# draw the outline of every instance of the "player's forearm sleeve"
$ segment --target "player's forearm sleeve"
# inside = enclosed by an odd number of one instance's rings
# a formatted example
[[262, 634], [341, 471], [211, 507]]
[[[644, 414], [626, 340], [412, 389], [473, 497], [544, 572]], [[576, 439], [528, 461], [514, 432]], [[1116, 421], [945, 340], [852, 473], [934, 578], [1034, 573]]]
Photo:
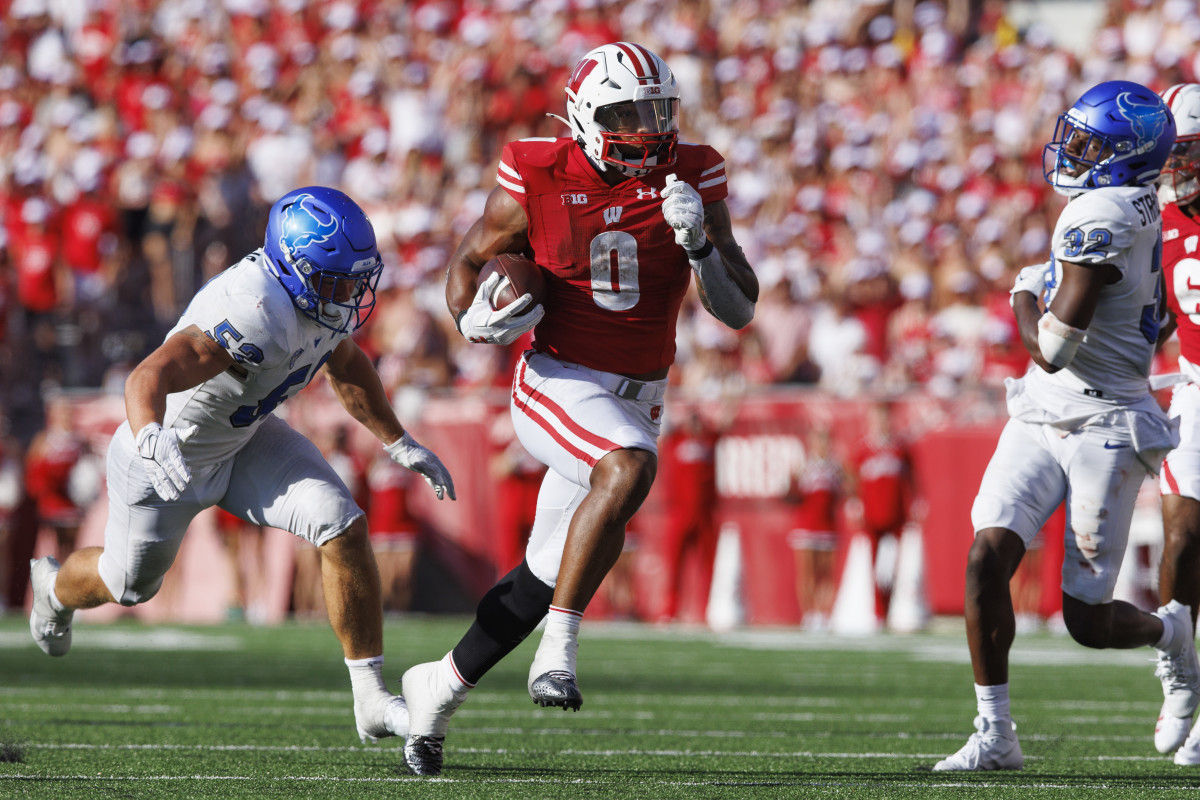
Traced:
[[705, 294], [712, 314], [719, 320], [733, 329], [741, 329], [747, 326], [753, 318], [755, 305], [742, 291], [729, 275], [721, 257], [709, 241], [698, 251], [689, 251], [688, 255], [690, 264]]

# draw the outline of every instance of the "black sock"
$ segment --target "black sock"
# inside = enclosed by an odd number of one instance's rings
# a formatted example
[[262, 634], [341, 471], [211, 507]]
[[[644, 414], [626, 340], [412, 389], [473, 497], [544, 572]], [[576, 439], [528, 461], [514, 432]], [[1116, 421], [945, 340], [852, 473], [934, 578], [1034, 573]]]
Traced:
[[536, 627], [549, 610], [554, 589], [536, 578], [524, 561], [488, 591], [478, 606], [475, 620], [453, 651], [454, 663], [463, 679], [472, 684], [477, 683], [481, 677], [525, 639]]

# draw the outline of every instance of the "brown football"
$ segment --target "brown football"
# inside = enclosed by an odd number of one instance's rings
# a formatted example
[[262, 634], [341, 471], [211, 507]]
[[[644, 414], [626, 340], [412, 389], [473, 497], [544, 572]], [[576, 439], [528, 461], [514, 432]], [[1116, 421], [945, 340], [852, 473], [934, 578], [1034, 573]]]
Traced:
[[505, 307], [527, 293], [532, 296], [532, 301], [521, 313], [525, 312], [537, 305], [544, 302], [546, 297], [546, 289], [543, 271], [536, 263], [522, 255], [513, 253], [502, 253], [486, 263], [478, 276], [480, 285], [494, 272], [498, 272], [509, 279], [509, 285], [495, 292], [489, 300], [493, 308], [497, 310]]

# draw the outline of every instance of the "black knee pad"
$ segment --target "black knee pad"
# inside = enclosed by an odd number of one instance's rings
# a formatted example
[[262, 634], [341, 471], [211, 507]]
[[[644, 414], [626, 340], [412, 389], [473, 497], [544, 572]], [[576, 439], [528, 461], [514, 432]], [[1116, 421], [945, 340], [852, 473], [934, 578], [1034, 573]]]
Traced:
[[540, 581], [523, 561], [489, 590], [478, 604], [475, 621], [453, 651], [454, 662], [463, 678], [473, 684], [525, 639], [536, 627], [549, 610], [553, 596], [554, 589]]

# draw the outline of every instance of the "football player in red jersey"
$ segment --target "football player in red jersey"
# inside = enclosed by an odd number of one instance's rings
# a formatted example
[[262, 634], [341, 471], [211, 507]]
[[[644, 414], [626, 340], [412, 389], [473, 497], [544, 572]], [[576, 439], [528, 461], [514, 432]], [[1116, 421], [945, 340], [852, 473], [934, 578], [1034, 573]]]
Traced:
[[[1177, 129], [1175, 145], [1159, 179], [1158, 197], [1162, 207], [1164, 276], [1170, 319], [1158, 339], [1163, 342], [1177, 328], [1181, 354], [1178, 365], [1188, 381], [1174, 387], [1169, 414], [1180, 419], [1180, 445], [1166, 456], [1160, 475], [1165, 546], [1159, 571], [1159, 591], [1162, 604], [1175, 600], [1191, 608], [1193, 621], [1200, 606], [1200, 427], [1200, 315], [1200, 120], [1200, 84], [1183, 84], [1170, 87], [1161, 94], [1175, 117]], [[1176, 716], [1165, 702], [1155, 730], [1155, 747], [1162, 753], [1177, 749], [1175, 763], [1200, 766], [1200, 726], [1190, 731], [1195, 704], [1188, 702], [1182, 710], [1192, 709], [1192, 715]], [[1169, 698], [1173, 688], [1164, 683], [1164, 691]]]
[[[483, 215], [470, 229], [448, 265], [447, 302], [461, 332], [469, 341], [507, 344], [534, 328], [534, 343], [517, 365], [510, 401], [514, 424], [522, 445], [547, 467], [525, 560], [496, 584], [481, 601], [472, 627], [443, 660], [413, 667], [403, 677], [411, 718], [405, 759], [416, 774], [439, 774], [447, 720], [472, 686], [546, 617], [548, 622], [529, 674], [528, 691], [537, 704], [576, 709], [583, 703], [576, 681], [577, 632], [586, 607], [621, 552], [626, 524], [648, 494], [657, 470], [657, 439], [668, 370], [674, 358], [676, 317], [694, 271], [705, 309], [736, 330], [752, 321], [758, 281], [732, 234], [723, 157], [709, 146], [679, 142], [677, 116], [679, 89], [671, 70], [657, 55], [637, 44], [620, 42], [593, 49], [577, 65], [566, 86], [568, 137], [519, 140], [506, 145]], [[546, 271], [546, 305], [533, 306], [529, 294], [496, 312], [486, 300], [499, 275], [476, 287], [480, 268], [500, 252], [525, 253]]]

